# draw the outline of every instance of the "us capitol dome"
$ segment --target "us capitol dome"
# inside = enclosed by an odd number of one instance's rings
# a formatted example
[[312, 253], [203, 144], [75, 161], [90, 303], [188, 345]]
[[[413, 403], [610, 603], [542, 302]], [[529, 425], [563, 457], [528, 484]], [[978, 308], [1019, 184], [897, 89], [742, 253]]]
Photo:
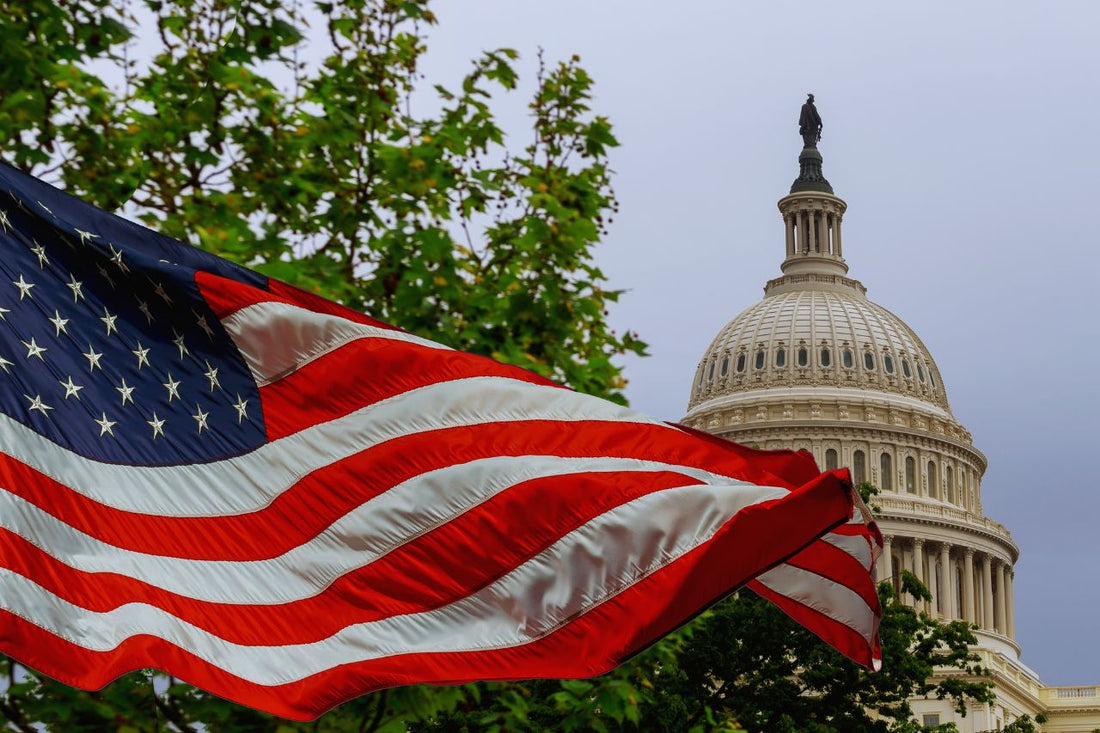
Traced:
[[902, 568], [914, 573], [932, 591], [932, 602], [916, 601], [920, 609], [943, 621], [964, 620], [976, 625], [977, 650], [993, 676], [999, 700], [993, 705], [975, 705], [961, 718], [945, 700], [912, 700], [918, 720], [926, 725], [954, 722], [962, 732], [999, 729], [1023, 714], [1047, 716], [1042, 731], [1090, 731], [1100, 726], [1100, 696], [1096, 687], [1046, 687], [1022, 661], [1015, 636], [1014, 565], [1020, 553], [1008, 530], [982, 513], [982, 479], [988, 462], [951, 411], [946, 384], [931, 353], [911, 327], [893, 313], [869, 299], [865, 286], [848, 275], [842, 228], [847, 206], [824, 177], [814, 135], [799, 156], [800, 172], [787, 195], [779, 200], [784, 256], [778, 277], [765, 283], [763, 299], [740, 313], [719, 331], [698, 362], [683, 423], [746, 444], [768, 449], [789, 448], [810, 451], [822, 468], [849, 467], [856, 483], [869, 481], [881, 490], [874, 503], [881, 509], [878, 521], [886, 543], [878, 566], [879, 580], [892, 579], [897, 587]]

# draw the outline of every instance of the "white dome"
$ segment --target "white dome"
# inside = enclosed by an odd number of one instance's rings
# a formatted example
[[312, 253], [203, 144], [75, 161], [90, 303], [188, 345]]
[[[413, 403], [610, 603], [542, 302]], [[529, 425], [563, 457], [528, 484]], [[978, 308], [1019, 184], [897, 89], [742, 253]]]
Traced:
[[938, 367], [921, 339], [899, 317], [867, 299], [864, 286], [848, 276], [842, 226], [847, 207], [822, 177], [817, 149], [806, 148], [800, 156], [800, 175], [789, 194], [778, 201], [784, 229], [784, 253], [780, 275], [766, 284], [763, 299], [725, 324], [700, 358], [683, 424], [762, 449], [807, 450], [824, 470], [848, 468], [855, 483], [870, 482], [880, 490], [873, 500], [885, 542], [878, 578], [900, 584], [900, 571], [911, 572], [928, 584], [933, 600], [909, 599], [917, 609], [945, 620], [961, 619], [976, 624], [983, 654], [992, 650], [1018, 668], [1019, 647], [1014, 643], [1011, 578], [1018, 551], [1007, 529], [983, 515], [981, 494], [986, 459], [973, 444], [972, 436], [952, 415]]
[[916, 334], [897, 316], [869, 300], [857, 289], [858, 283], [848, 280], [852, 287], [824, 289], [799, 289], [773, 294], [742, 312], [720, 331], [699, 361], [688, 410], [711, 400], [744, 391], [781, 387], [807, 387], [848, 388], [901, 394], [935, 406], [950, 413], [946, 393], [933, 358]]

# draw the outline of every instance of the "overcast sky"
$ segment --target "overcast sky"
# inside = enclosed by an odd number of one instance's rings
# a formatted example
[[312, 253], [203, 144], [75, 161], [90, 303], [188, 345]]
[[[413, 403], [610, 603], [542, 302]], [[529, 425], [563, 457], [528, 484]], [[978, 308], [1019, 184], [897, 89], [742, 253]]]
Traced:
[[[520, 67], [530, 78], [538, 45], [553, 59], [577, 53], [597, 82], [595, 109], [611, 118], [622, 145], [612, 156], [621, 211], [597, 257], [614, 286], [630, 290], [612, 316], [618, 327], [636, 330], [650, 343], [652, 357], [628, 362], [629, 396], [636, 408], [669, 420], [682, 418], [697, 361], [721, 326], [761, 298], [763, 282], [777, 275], [785, 240], [776, 204], [798, 173], [797, 113], [807, 91], [814, 91], [824, 127], [821, 149], [826, 177], [849, 206], [845, 221], [845, 254], [853, 276], [867, 285], [869, 297], [904, 319], [928, 346], [940, 367], [954, 413], [990, 461], [982, 486], [986, 514], [1009, 527], [1022, 552], [1016, 568], [1017, 631], [1024, 659], [1050, 685], [1100, 684], [1100, 578], [1097, 536], [1100, 496], [1090, 461], [1098, 436], [1100, 336], [1096, 324], [1100, 222], [1095, 192], [1100, 180], [1099, 6], [1094, 1], [1025, 4], [1000, 2], [850, 3], [636, 2], [478, 0], [439, 3], [425, 70], [430, 82], [453, 82], [479, 50], [510, 45], [524, 54]], [[525, 122], [517, 103], [512, 124]]]

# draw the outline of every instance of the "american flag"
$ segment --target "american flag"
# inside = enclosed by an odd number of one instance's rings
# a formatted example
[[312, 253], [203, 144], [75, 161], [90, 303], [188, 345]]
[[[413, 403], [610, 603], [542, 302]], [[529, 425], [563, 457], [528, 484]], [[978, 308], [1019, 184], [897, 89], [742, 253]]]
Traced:
[[529, 372], [444, 347], [261, 275], [92, 207], [6, 165], [0, 167], [0, 651], [67, 684], [91, 690], [130, 670], [152, 666], [221, 696], [289, 718], [309, 719], [354, 696], [392, 685], [535, 677], [580, 677], [601, 674], [746, 582], [859, 664], [877, 666], [879, 605], [871, 578], [881, 539], [842, 471], [820, 475], [808, 454], [752, 451], [561, 387]]

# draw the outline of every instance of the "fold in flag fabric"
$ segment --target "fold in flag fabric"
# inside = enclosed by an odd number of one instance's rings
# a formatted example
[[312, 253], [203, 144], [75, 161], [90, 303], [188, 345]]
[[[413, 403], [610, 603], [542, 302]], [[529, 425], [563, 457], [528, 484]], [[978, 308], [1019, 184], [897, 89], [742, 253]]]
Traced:
[[872, 578], [882, 539], [843, 471], [821, 474], [806, 453], [755, 451], [563, 388], [529, 372], [442, 346], [286, 285], [104, 212], [4, 165], [0, 168], [0, 652], [66, 684], [92, 690], [135, 668], [155, 667], [224, 698], [289, 718], [308, 720], [359, 694], [394, 685], [495, 679], [584, 677], [604, 673], [745, 583], [856, 662], [877, 668], [879, 606]]

